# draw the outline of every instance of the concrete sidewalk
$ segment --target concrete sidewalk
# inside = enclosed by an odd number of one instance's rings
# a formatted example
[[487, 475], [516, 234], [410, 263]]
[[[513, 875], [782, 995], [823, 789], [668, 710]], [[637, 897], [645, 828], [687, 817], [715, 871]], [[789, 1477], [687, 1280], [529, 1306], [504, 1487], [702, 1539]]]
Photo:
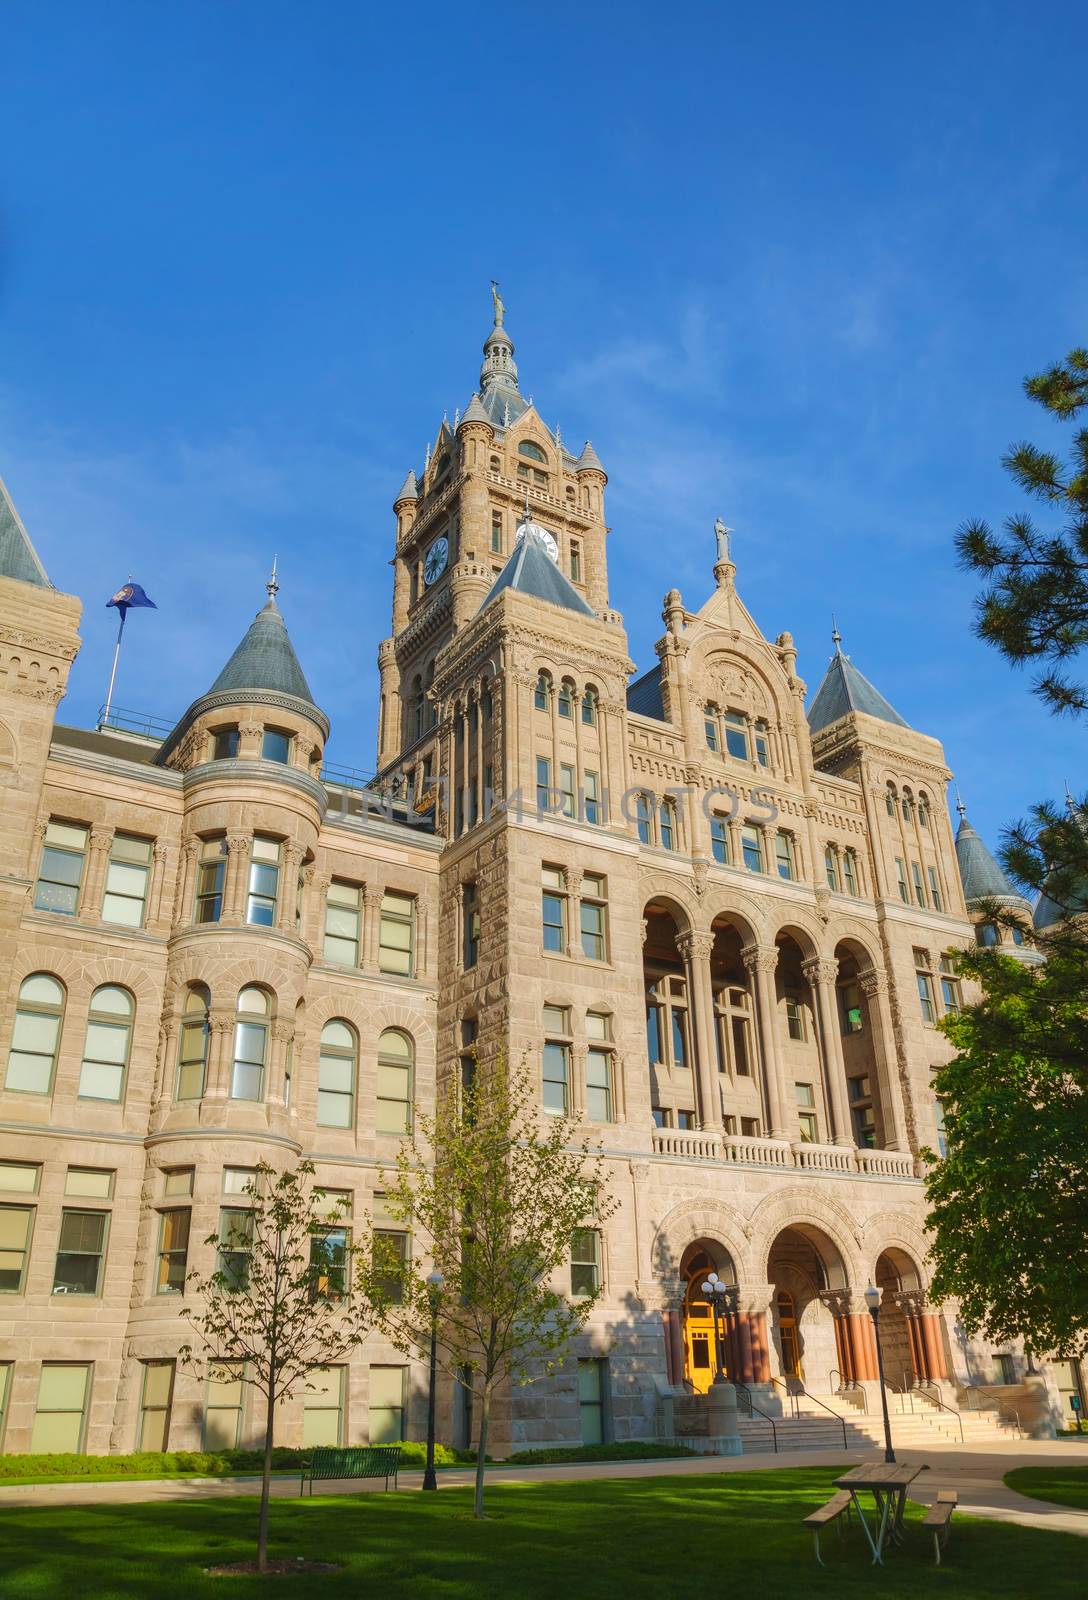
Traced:
[[[897, 1459], [929, 1468], [911, 1485], [910, 1498], [922, 1504], [932, 1504], [940, 1488], [956, 1488], [961, 1511], [1027, 1526], [1088, 1536], [1088, 1513], [1023, 1497], [1002, 1484], [1003, 1475], [1017, 1466], [1067, 1465], [1082, 1458], [1088, 1466], [1088, 1451], [1054, 1441], [986, 1442], [964, 1445], [935, 1445], [897, 1451]], [[654, 1461], [585, 1463], [538, 1467], [489, 1467], [487, 1483], [572, 1481], [657, 1476], [688, 1476], [815, 1466], [842, 1467], [858, 1462], [859, 1452], [807, 1450], [727, 1458], [712, 1456]], [[41, 1484], [0, 1487], [0, 1507], [94, 1506], [252, 1496], [258, 1491], [259, 1479], [250, 1477]], [[474, 1482], [471, 1468], [439, 1470], [438, 1488], [463, 1487]], [[384, 1492], [381, 1482], [346, 1480], [328, 1492], [339, 1493]], [[297, 1475], [274, 1479], [273, 1494], [278, 1498], [296, 1497], [300, 1486]], [[399, 1492], [419, 1490], [423, 1473], [413, 1470], [400, 1473]]]

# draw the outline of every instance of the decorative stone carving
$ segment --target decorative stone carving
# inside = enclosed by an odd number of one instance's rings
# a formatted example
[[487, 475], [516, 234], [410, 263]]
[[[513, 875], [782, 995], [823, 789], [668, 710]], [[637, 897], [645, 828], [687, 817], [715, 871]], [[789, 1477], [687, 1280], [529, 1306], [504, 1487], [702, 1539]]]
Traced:
[[807, 981], [811, 984], [825, 984], [831, 987], [837, 982], [839, 964], [836, 959], [814, 958], [808, 958], [801, 963], [801, 970]]
[[865, 995], [871, 999], [887, 992], [888, 986], [886, 975], [873, 967], [858, 974], [858, 981]]
[[710, 933], [695, 931], [680, 933], [676, 939], [676, 948], [684, 959], [695, 961], [709, 960], [714, 944], [714, 936]]
[[745, 968], [750, 972], [758, 971], [773, 974], [778, 966], [779, 953], [776, 947], [759, 946], [749, 945], [742, 948], [741, 955]]

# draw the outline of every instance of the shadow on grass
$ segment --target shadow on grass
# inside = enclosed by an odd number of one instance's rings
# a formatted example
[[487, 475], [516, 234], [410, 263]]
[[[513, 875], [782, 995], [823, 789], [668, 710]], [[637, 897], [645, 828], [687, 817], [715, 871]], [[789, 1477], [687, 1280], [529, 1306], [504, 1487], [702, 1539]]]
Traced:
[[[802, 1517], [829, 1496], [837, 1469], [824, 1467], [706, 1476], [495, 1485], [487, 1489], [491, 1516], [483, 1525], [473, 1521], [469, 1489], [446, 1489], [437, 1494], [367, 1495], [273, 1502], [270, 1556], [342, 1563], [340, 1574], [209, 1579], [203, 1568], [251, 1557], [257, 1504], [248, 1498], [6, 1512], [0, 1568], [1, 1600], [204, 1600], [211, 1595], [249, 1600], [277, 1595], [302, 1600], [370, 1593], [386, 1600], [472, 1600], [491, 1592], [523, 1600], [552, 1600], [557, 1591], [597, 1600], [676, 1591], [689, 1583], [700, 1551], [722, 1562], [723, 1590], [741, 1586], [774, 1597], [802, 1586], [834, 1597], [873, 1596], [875, 1578], [860, 1530], [854, 1527], [841, 1548], [834, 1535], [824, 1540], [828, 1568], [817, 1568]], [[915, 1599], [931, 1593], [983, 1600], [1022, 1600], [1045, 1582], [1048, 1600], [1081, 1600], [1086, 1546], [1076, 1537], [956, 1518], [944, 1566], [934, 1569], [931, 1543], [916, 1525], [922, 1510], [913, 1507], [906, 1548], [893, 1552], [877, 1583], [880, 1595]]]

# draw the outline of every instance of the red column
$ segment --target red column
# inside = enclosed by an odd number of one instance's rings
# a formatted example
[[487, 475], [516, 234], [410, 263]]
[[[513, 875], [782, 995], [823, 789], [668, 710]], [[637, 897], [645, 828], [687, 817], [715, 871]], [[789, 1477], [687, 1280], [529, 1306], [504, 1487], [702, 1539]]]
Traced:
[[917, 1379], [925, 1381], [929, 1376], [925, 1354], [925, 1349], [920, 1326], [920, 1319], [916, 1312], [910, 1311], [907, 1315], [907, 1326], [913, 1374]]
[[927, 1314], [919, 1318], [926, 1352], [929, 1379], [942, 1379], [948, 1376], [945, 1360], [940, 1316]]
[[751, 1321], [748, 1313], [740, 1313], [737, 1319], [737, 1331], [739, 1350], [739, 1376], [741, 1383], [750, 1384], [754, 1381], [754, 1369]]
[[753, 1381], [760, 1383], [770, 1382], [771, 1376], [766, 1317], [764, 1313], [754, 1313], [749, 1315], [751, 1334], [753, 1365]]
[[876, 1345], [871, 1316], [867, 1313], [859, 1314], [850, 1314], [848, 1319], [854, 1356], [856, 1376], [860, 1380], [874, 1381], [878, 1376]]
[[842, 1314], [836, 1314], [833, 1321], [837, 1360], [841, 1376], [843, 1381], [853, 1381], [856, 1376], [854, 1369], [853, 1356], [846, 1319]]

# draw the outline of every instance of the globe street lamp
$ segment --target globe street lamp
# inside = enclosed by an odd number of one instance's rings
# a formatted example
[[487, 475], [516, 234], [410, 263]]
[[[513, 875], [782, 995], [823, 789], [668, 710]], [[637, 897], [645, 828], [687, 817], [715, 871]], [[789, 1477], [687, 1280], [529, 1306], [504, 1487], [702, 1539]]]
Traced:
[[731, 1309], [736, 1292], [734, 1286], [726, 1284], [714, 1270], [701, 1285], [702, 1291], [711, 1305], [714, 1324], [716, 1367], [716, 1382], [726, 1381], [723, 1366], [720, 1318], [725, 1312]]
[[436, 1490], [435, 1457], [436, 1378], [437, 1360], [437, 1338], [438, 1318], [445, 1278], [443, 1274], [436, 1269], [429, 1274], [427, 1280], [427, 1290], [430, 1315], [430, 1354], [426, 1465], [422, 1485], [423, 1490]]
[[863, 1294], [873, 1322], [881, 1396], [885, 1441], [885, 1463], [895, 1463], [896, 1459], [892, 1443], [879, 1324], [879, 1318], [881, 1303], [881, 1291], [871, 1283]]

